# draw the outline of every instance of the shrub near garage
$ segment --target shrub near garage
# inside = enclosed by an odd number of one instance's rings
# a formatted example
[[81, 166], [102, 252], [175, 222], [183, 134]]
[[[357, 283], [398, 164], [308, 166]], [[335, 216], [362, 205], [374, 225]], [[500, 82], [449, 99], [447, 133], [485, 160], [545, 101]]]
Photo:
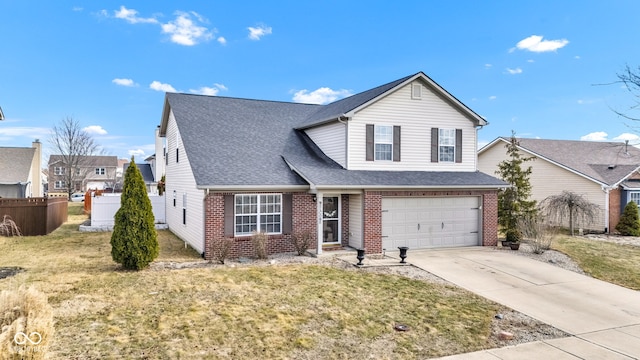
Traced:
[[621, 235], [630, 236], [640, 236], [640, 221], [637, 204], [633, 201], [630, 201], [625, 207], [622, 215], [618, 223], [615, 228]]

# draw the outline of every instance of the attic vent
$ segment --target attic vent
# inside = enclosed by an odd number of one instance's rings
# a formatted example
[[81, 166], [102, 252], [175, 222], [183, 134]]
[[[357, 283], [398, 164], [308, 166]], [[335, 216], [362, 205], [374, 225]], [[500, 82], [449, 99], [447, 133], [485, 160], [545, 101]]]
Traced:
[[412, 87], [412, 99], [421, 99], [421, 95], [422, 85], [418, 84], [413, 84]]
[[615, 169], [617, 165], [613, 164], [609, 164], [611, 165], [608, 165], [608, 169], [610, 170]]

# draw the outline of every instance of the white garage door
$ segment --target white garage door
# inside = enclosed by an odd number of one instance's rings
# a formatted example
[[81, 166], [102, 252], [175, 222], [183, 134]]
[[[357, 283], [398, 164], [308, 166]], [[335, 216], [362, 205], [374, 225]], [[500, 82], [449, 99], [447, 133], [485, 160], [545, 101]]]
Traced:
[[473, 246], [479, 245], [480, 197], [390, 197], [382, 199], [382, 236], [383, 248], [387, 250], [395, 250], [400, 246], [406, 246], [413, 249], [422, 248]]

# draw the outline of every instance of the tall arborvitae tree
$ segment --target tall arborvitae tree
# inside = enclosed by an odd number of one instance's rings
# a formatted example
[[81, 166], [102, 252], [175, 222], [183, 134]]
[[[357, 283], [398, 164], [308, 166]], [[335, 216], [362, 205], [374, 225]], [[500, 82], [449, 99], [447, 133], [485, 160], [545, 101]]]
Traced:
[[120, 210], [115, 213], [115, 224], [111, 239], [112, 257], [115, 262], [122, 264], [125, 269], [138, 270], [146, 267], [158, 256], [159, 248], [154, 222], [154, 217], [150, 200], [147, 194], [143, 178], [132, 157], [131, 162], [125, 174]]
[[504, 232], [508, 234], [517, 230], [518, 219], [524, 216], [531, 216], [536, 214], [536, 200], [529, 200], [531, 193], [531, 185], [529, 181], [529, 177], [532, 171], [531, 166], [523, 168], [524, 163], [533, 160], [533, 157], [525, 157], [520, 153], [518, 148], [519, 144], [515, 135], [514, 131], [506, 146], [508, 159], [499, 163], [496, 173], [504, 181], [512, 185], [498, 193], [498, 222]]
[[640, 236], [640, 220], [639, 216], [638, 207], [634, 201], [630, 201], [625, 207], [622, 215], [618, 223], [615, 228], [621, 235], [628, 236]]

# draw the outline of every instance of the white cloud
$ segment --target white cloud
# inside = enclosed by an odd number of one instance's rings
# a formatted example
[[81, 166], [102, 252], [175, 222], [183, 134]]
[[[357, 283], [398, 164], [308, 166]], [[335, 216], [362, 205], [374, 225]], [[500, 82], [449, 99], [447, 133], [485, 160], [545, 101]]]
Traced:
[[523, 71], [520, 67], [514, 69], [508, 68], [506, 69], [507, 73], [511, 74], [512, 75], [519, 74], [523, 72]]
[[487, 64], [484, 64], [485, 69], [490, 69], [492, 66], [493, 65], [489, 63], [485, 63]]
[[536, 62], [532, 59], [527, 60], [528, 63], [532, 63]]
[[113, 83], [121, 86], [132, 87], [139, 85], [135, 83], [132, 79], [120, 78], [116, 78], [112, 80]]
[[548, 52], [555, 51], [567, 45], [569, 41], [565, 39], [551, 40], [543, 40], [543, 36], [533, 35], [520, 41], [516, 45], [517, 49], [529, 51], [534, 52]]
[[99, 125], [92, 125], [84, 128], [82, 129], [86, 132], [90, 134], [97, 135], [106, 135], [107, 133], [107, 131]]
[[493, 100], [497, 99], [497, 96], [493, 95], [494, 96], [490, 96], [489, 99], [489, 100]]
[[582, 58], [578, 55], [577, 55], [573, 57], [575, 58], [574, 59], [578, 60]]
[[132, 24], [141, 23], [158, 23], [157, 19], [153, 18], [145, 18], [136, 16], [139, 12], [133, 9], [128, 9], [124, 6], [121, 6], [119, 10], [114, 11], [114, 16], [117, 18], [122, 19]]
[[640, 136], [636, 134], [626, 133], [624, 133], [612, 139], [615, 141], [623, 141], [638, 142], [639, 139], [640, 141]]
[[207, 21], [196, 12], [191, 12], [189, 13], [178, 11], [174, 20], [162, 25], [162, 32], [169, 34], [172, 42], [182, 45], [189, 46], [195, 45], [199, 42], [209, 40], [213, 38], [213, 33], [203, 26], [198, 25]]
[[580, 140], [585, 141], [607, 141], [608, 134], [606, 132], [600, 131], [598, 132], [593, 132], [588, 134], [581, 137]]
[[150, 89], [158, 91], [167, 92], [177, 92], [175, 88], [169, 84], [165, 84], [158, 81], [153, 81], [149, 86]]
[[205, 95], [214, 96], [218, 94], [220, 90], [226, 91], [228, 88], [222, 84], [217, 84], [217, 83], [212, 87], [201, 87], [198, 89], [191, 89], [189, 90], [191, 93]]
[[311, 92], [307, 90], [301, 90], [294, 93], [293, 100], [295, 102], [301, 103], [322, 104], [326, 104], [348, 96], [352, 95], [352, 91], [343, 89], [339, 90], [333, 90], [327, 87], [323, 87]]
[[225, 45], [227, 44], [227, 40], [224, 37], [220, 36], [217, 39], [217, 40], [220, 44]]
[[145, 153], [146, 152], [142, 149], [129, 149], [128, 152], [129, 156], [133, 156], [137, 158], [146, 158]]
[[83, 7], [78, 6], [74, 6], [72, 9], [72, 11], [77, 12], [81, 12], [83, 11]]
[[260, 40], [263, 36], [267, 35], [272, 34], [272, 29], [273, 28], [262, 25], [258, 25], [257, 27], [248, 27], [249, 33], [248, 37], [252, 40]]

